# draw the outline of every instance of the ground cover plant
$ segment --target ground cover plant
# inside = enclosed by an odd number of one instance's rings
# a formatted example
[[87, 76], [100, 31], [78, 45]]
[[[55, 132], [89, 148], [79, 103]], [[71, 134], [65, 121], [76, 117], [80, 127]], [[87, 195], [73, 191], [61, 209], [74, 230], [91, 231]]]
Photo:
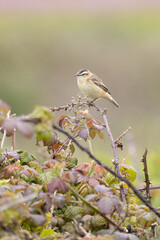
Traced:
[[[120, 163], [117, 152], [118, 147], [123, 152], [123, 138], [130, 129], [128, 129], [115, 140], [112, 135], [108, 122], [107, 110], [100, 108], [97, 103], [79, 97], [64, 106], [49, 108], [36, 106], [32, 113], [25, 116], [17, 116], [11, 112], [11, 107], [0, 99], [0, 118], [1, 140], [0, 163], [0, 238], [4, 240], [9, 239], [89, 239], [128, 240], [145, 239], [159, 239], [159, 234], [160, 214], [159, 209], [152, 206], [150, 190], [152, 188], [147, 167], [147, 149], [142, 156], [142, 162], [144, 166], [144, 177], [145, 185], [143, 189], [137, 189], [133, 184], [136, 178], [136, 172], [134, 168], [126, 164], [124, 160]], [[19, 131], [26, 138], [35, 138], [37, 147], [41, 148], [47, 147], [50, 157], [41, 164], [34, 156], [22, 149], [18, 149], [16, 142], [16, 131]], [[113, 150], [114, 158], [108, 166], [94, 156], [92, 146], [92, 140], [98, 137], [103, 140], [105, 131], [107, 131]], [[90, 161], [85, 163], [79, 164], [80, 159], [77, 159], [76, 152], [78, 148], [90, 156]], [[104, 122], [101, 122], [89, 113], [90, 108], [95, 108], [103, 118]], [[6, 149], [5, 144], [6, 137], [10, 137], [12, 143], [10, 149]], [[57, 111], [63, 111], [63, 115], [56, 116]]]

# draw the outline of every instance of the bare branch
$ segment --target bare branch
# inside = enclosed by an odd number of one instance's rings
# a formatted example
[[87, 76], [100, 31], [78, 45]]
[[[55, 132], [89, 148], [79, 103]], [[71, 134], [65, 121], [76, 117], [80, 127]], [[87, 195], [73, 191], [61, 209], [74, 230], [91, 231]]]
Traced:
[[[160, 186], [154, 186], [156, 187], [152, 186], [148, 189], [151, 190], [153, 190], [160, 189]], [[137, 189], [138, 191], [142, 191], [146, 190], [146, 187], [141, 188]]]
[[125, 178], [120, 175], [119, 174], [115, 172], [106, 165], [104, 164], [92, 154], [91, 153], [88, 149], [84, 147], [73, 137], [66, 131], [63, 129], [59, 127], [54, 124], [53, 123], [53, 128], [58, 131], [64, 134], [70, 138], [77, 146], [78, 147], [83, 151], [87, 153], [89, 157], [96, 161], [97, 163], [117, 178], [118, 178], [122, 181], [126, 183], [132, 190], [137, 197], [151, 210], [160, 218], [160, 214], [139, 192], [132, 184], [132, 183]]
[[145, 151], [143, 155], [142, 160], [141, 160], [144, 166], [143, 172], [144, 170], [145, 179], [146, 189], [145, 187], [146, 193], [146, 197], [147, 201], [151, 204], [151, 198], [150, 191], [150, 187], [151, 181], [150, 183], [149, 177], [147, 163], [147, 149], [145, 149]]
[[[106, 110], [101, 109], [99, 106], [95, 105], [95, 104], [92, 100], [89, 105], [89, 106], [93, 106], [94, 107], [100, 112], [103, 117], [104, 121], [107, 131], [108, 134], [111, 142], [111, 144], [113, 151], [114, 155], [114, 159], [115, 169], [118, 175], [121, 175], [119, 165], [119, 161], [117, 153], [116, 148], [115, 142], [110, 129], [106, 113]], [[126, 203], [125, 195], [124, 190], [122, 184], [120, 187], [120, 193], [123, 203]], [[118, 177], [118, 179], [120, 183], [120, 179]]]

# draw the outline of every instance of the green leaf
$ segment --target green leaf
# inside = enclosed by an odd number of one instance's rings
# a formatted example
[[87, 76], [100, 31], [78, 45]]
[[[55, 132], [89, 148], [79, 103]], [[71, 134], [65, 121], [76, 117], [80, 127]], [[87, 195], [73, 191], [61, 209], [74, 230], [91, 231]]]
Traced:
[[136, 170], [132, 167], [125, 164], [120, 164], [120, 170], [122, 175], [125, 176], [126, 179], [132, 182], [136, 179], [137, 174]]
[[41, 120], [43, 122], [49, 121], [53, 121], [53, 114], [50, 110], [49, 108], [42, 106], [36, 106], [34, 110], [30, 115], [30, 117], [36, 118]]
[[5, 185], [9, 182], [10, 182], [10, 179], [6, 179], [8, 180], [0, 180], [0, 186]]
[[35, 160], [35, 157], [34, 156], [29, 154], [30, 153], [25, 152], [21, 152], [23, 153], [20, 153], [21, 159], [21, 164], [26, 164], [30, 162]]
[[[43, 229], [41, 233], [40, 232], [40, 237], [43, 238], [47, 237], [52, 237], [53, 234], [55, 234], [54, 230], [50, 229]], [[49, 240], [50, 238], [47, 239]]]

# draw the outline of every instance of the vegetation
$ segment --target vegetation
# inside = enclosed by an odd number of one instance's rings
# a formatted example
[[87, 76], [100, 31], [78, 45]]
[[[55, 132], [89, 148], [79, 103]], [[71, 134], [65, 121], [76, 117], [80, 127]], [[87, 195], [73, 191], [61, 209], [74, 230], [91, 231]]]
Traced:
[[[0, 100], [0, 127], [2, 134], [1, 138], [0, 167], [0, 237], [2, 240], [13, 239], [82, 239], [100, 239], [117, 240], [121, 239], [125, 240], [148, 239], [159, 239], [160, 212], [152, 206], [151, 202], [150, 187], [150, 181], [147, 168], [147, 151], [145, 151], [142, 160], [144, 165], [145, 179], [145, 187], [141, 191], [135, 188], [132, 183], [136, 180], [136, 172], [132, 166], [127, 165], [124, 161], [120, 163], [117, 154], [117, 148], [123, 149], [122, 139], [128, 130], [121, 135], [114, 141], [108, 122], [106, 112], [94, 103], [80, 98], [64, 106], [49, 109], [45, 107], [36, 106], [33, 112], [26, 116], [17, 116], [11, 113], [11, 107], [6, 103]], [[111, 163], [111, 167], [105, 165], [93, 155], [92, 140], [96, 137], [103, 139], [105, 130], [107, 130], [114, 153], [114, 159]], [[19, 131], [24, 137], [29, 138], [36, 137], [36, 144], [40, 148], [47, 147], [50, 157], [41, 164], [34, 156], [24, 150], [17, 150], [16, 141], [16, 131]], [[92, 158], [90, 162], [79, 164], [79, 159], [76, 158], [77, 146]], [[89, 107], [93, 107], [103, 116], [104, 124], [89, 114]], [[5, 148], [5, 141], [8, 136], [12, 141], [12, 150]], [[61, 110], [65, 110], [67, 114], [59, 116], [56, 120], [53, 113]], [[80, 140], [88, 143], [89, 149], [80, 144]], [[66, 138], [62, 139], [60, 132], [64, 134]]]

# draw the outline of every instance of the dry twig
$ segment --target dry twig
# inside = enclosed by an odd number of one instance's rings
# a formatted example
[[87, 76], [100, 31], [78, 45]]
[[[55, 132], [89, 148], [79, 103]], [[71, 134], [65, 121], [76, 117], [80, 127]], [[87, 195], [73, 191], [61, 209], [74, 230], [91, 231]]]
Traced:
[[141, 160], [144, 166], [144, 169], [143, 169], [145, 177], [145, 181], [146, 185], [145, 189], [146, 191], [146, 197], [147, 201], [151, 204], [151, 200], [150, 189], [151, 180], [150, 182], [149, 177], [147, 163], [147, 149], [145, 149], [145, 151], [143, 155], [142, 160]]

